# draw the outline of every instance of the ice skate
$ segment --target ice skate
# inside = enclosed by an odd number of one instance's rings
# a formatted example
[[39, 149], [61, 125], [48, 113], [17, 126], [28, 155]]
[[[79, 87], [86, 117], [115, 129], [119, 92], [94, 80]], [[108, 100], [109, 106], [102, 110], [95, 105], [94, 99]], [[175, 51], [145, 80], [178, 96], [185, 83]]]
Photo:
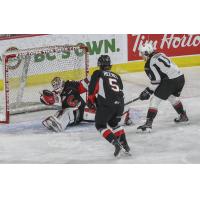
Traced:
[[125, 151], [125, 153], [129, 153], [130, 152], [130, 148], [127, 142], [125, 134], [123, 135], [119, 138], [119, 141], [121, 145]]
[[147, 119], [146, 123], [145, 124], [138, 127], [137, 129], [137, 133], [151, 133], [152, 129], [152, 121], [151, 121]]
[[119, 154], [122, 148], [122, 145], [117, 141], [119, 140], [115, 140], [113, 143], [113, 144], [115, 147], [114, 155], [116, 158]]
[[183, 114], [181, 114], [176, 118], [174, 120], [175, 123], [184, 123], [188, 124], [189, 122], [189, 120], [185, 111]]
[[128, 143], [121, 143], [121, 144], [123, 148], [123, 152], [127, 155], [131, 156], [129, 144], [128, 146]]

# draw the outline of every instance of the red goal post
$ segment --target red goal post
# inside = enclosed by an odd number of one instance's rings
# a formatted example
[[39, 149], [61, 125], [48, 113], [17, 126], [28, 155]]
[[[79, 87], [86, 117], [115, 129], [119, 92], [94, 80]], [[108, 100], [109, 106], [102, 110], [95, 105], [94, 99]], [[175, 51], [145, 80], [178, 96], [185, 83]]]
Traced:
[[3, 63], [2, 70], [3, 78], [1, 84], [2, 84], [0, 92], [1, 101], [0, 112], [0, 123], [10, 123], [10, 115], [14, 114], [30, 112], [34, 111], [50, 109], [50, 107], [43, 105], [39, 102], [39, 92], [46, 87], [50, 85], [50, 81], [51, 81], [53, 77], [58, 76], [66, 80], [80, 80], [88, 77], [89, 73], [89, 57], [88, 48], [83, 45], [58, 45], [54, 46], [51, 46], [13, 51], [4, 54], [2, 58]]

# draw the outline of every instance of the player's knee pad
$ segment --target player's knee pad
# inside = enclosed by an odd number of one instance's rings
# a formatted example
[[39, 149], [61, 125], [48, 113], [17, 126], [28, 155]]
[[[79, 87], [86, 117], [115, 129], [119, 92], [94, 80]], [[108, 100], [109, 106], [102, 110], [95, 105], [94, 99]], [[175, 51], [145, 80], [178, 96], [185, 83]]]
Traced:
[[151, 108], [158, 109], [159, 104], [161, 103], [162, 99], [160, 99], [160, 98], [155, 96], [154, 94], [150, 100], [149, 108], [150, 107]]
[[171, 104], [173, 106], [178, 105], [176, 104], [180, 103], [180, 99], [177, 97], [173, 95], [170, 95], [168, 99], [168, 100]]

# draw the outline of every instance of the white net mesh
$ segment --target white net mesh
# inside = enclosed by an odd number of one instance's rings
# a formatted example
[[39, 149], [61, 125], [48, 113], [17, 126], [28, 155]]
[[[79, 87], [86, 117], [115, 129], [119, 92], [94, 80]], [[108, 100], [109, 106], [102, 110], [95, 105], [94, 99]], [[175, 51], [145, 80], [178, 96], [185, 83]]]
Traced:
[[48, 89], [52, 90], [50, 83], [54, 77], [60, 77], [65, 80], [79, 80], [83, 79], [87, 76], [88, 70], [88, 56], [86, 48], [78, 46], [72, 46], [67, 45], [63, 46], [56, 46], [23, 50], [10, 53], [7, 57], [14, 55], [14, 58], [9, 58], [6, 64], [8, 66], [9, 84], [9, 92], [10, 114], [20, 113], [25, 112], [33, 111], [50, 108], [45, 106], [40, 103], [40, 92], [44, 89]]

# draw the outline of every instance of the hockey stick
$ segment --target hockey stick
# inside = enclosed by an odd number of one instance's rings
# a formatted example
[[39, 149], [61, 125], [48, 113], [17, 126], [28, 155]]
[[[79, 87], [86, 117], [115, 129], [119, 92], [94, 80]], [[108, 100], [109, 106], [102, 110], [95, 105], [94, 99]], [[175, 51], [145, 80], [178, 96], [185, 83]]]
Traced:
[[[129, 125], [133, 123], [131, 122], [128, 124], [128, 120], [129, 120], [129, 109], [127, 111], [125, 111], [122, 116], [124, 116], [125, 115], [125, 119], [124, 122], [126, 125]], [[126, 106], [140, 99], [139, 97], [136, 98], [130, 101], [129, 101], [125, 103], [124, 106]], [[127, 122], [126, 122], [127, 119]], [[128, 117], [128, 118], [127, 117]], [[132, 121], [132, 120], [131, 120]]]
[[128, 105], [140, 99], [140, 97], [138, 97], [134, 99], [125, 103], [124, 106]]

